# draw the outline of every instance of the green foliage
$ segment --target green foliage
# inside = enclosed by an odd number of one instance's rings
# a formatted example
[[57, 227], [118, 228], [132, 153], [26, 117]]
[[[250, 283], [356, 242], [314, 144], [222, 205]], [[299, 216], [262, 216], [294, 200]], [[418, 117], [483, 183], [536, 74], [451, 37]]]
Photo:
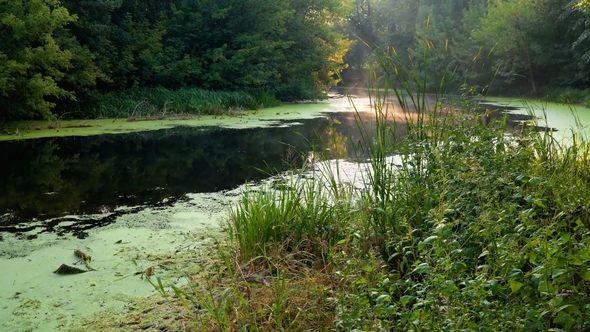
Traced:
[[[347, 3], [335, 0], [313, 1], [228, 0], [213, 2], [208, 0], [190, 1], [147, 1], [140, 3], [128, 0], [86, 1], [66, 0], [62, 3], [47, 0], [23, 1], [5, 1], [0, 2], [2, 33], [0, 48], [0, 92], [4, 118], [51, 117], [53, 108], [57, 106], [59, 112], [71, 113], [74, 108], [78, 117], [89, 117], [84, 104], [103, 94], [115, 91], [144, 89], [154, 87], [174, 90], [186, 87], [220, 91], [267, 92], [281, 100], [290, 101], [322, 98], [329, 87], [336, 83], [335, 76], [343, 67], [342, 58], [349, 44], [337, 30], [348, 10]], [[277, 104], [268, 98], [265, 104]], [[258, 107], [262, 104], [246, 106]]]
[[54, 1], [42, 0], [23, 1], [19, 0], [1, 0], [0, 5], [0, 46], [0, 108], [2, 112], [1, 116], [7, 118], [28, 118], [35, 117], [52, 118], [51, 109], [55, 106], [55, 102], [50, 101], [47, 97], [62, 98], [74, 98], [73, 94], [59, 87], [58, 82], [64, 78], [66, 70], [72, 66], [71, 60], [73, 56], [71, 51], [62, 49], [55, 39], [55, 33], [71, 22], [75, 21], [76, 17], [70, 15], [66, 9]]
[[[465, 111], [448, 113], [444, 118], [428, 107], [401, 103], [406, 115], [418, 113], [417, 124], [408, 125], [409, 140], [400, 141], [388, 133], [389, 126], [376, 127], [383, 139], [365, 144], [373, 156], [369, 181], [364, 198], [368, 203], [365, 238], [376, 238], [375, 257], [358, 250], [334, 258], [346, 263], [346, 273], [340, 274], [341, 281], [353, 287], [335, 297], [338, 310], [337, 325], [347, 330], [372, 328], [390, 330], [515, 330], [543, 331], [551, 329], [570, 330], [587, 330], [588, 303], [586, 293], [588, 289], [586, 243], [589, 192], [585, 183], [589, 178], [590, 146], [575, 135], [571, 142], [558, 142], [547, 132], [530, 131], [514, 132], [507, 136], [504, 122], [482, 125], [479, 116]], [[376, 116], [387, 119], [384, 98], [375, 100]], [[395, 168], [388, 165], [384, 157], [392, 153], [399, 154], [402, 162]], [[392, 82], [394, 95], [401, 95], [396, 86], [405, 86], [407, 82]], [[409, 99], [421, 100], [425, 90], [418, 89]], [[387, 268], [378, 270], [380, 259], [387, 263]], [[383, 60], [384, 65], [394, 67], [397, 63]], [[424, 111], [427, 115], [422, 123], [420, 116]], [[395, 75], [391, 79], [403, 79], [403, 75]]]
[[[332, 171], [325, 171], [326, 182], [297, 182], [281, 189], [264, 188], [255, 192], [248, 192], [231, 213], [230, 237], [241, 263], [261, 259], [275, 268], [290, 270], [301, 258], [293, 254], [311, 239], [317, 245], [307, 252], [318, 254], [317, 247], [328, 256], [320, 267], [329, 277], [329, 286], [316, 278], [317, 288], [328, 287], [327, 305], [319, 300], [306, 306], [334, 315], [334, 322], [314, 327], [320, 330], [450, 331], [463, 330], [494, 331], [500, 330], [561, 331], [587, 330], [590, 307], [587, 295], [590, 286], [589, 249], [590, 191], [587, 184], [590, 179], [590, 145], [572, 130], [571, 140], [559, 142], [547, 131], [507, 128], [505, 119], [486, 122], [476, 102], [448, 99], [440, 93], [433, 104], [425, 103], [427, 86], [437, 86], [442, 93], [451, 81], [449, 72], [438, 73], [439, 81], [431, 82], [417, 69], [428, 68], [428, 51], [423, 58], [414, 60], [416, 67], [404, 68], [389, 53], [378, 59], [386, 78], [384, 90], [373, 89], [371, 93], [377, 124], [372, 133], [366, 131], [359, 147], [372, 156], [365, 174], [366, 186], [360, 192], [352, 191], [345, 196], [329, 195], [337, 182]], [[394, 95], [403, 113], [401, 117], [392, 117], [389, 104]], [[254, 302], [249, 300], [237, 305], [236, 311], [248, 310]], [[248, 324], [262, 328], [260, 321], [248, 320]], [[401, 127], [408, 132], [402, 137], [396, 135]], [[276, 259], [287, 247], [289, 255]], [[273, 304], [279, 306], [282, 302], [276, 297]], [[337, 230], [333, 233], [321, 233], [326, 229]], [[346, 197], [344, 205], [337, 197]], [[281, 291], [287, 295], [292, 287]], [[227, 328], [240, 329], [242, 324]], [[359, 128], [364, 128], [359, 116]]]
[[[350, 66], [341, 74], [348, 86], [368, 82], [367, 67], [377, 70], [376, 53], [394, 47], [402, 64], [407, 65], [423, 54], [423, 45], [427, 42], [434, 51], [429, 55], [437, 70], [462, 70], [458, 74], [471, 85], [490, 82], [497, 76], [505, 80], [495, 83], [493, 92], [511, 95], [520, 94], [538, 96], [544, 86], [558, 86], [584, 88], [588, 86], [590, 34], [587, 28], [588, 14], [586, 2], [565, 0], [553, 1], [541, 1], [501, 0], [487, 1], [476, 0], [418, 1], [396, 0], [357, 0], [349, 18], [350, 39], [358, 40], [345, 58]], [[473, 64], [477, 53], [478, 65]]]
[[332, 246], [343, 237], [352, 216], [349, 212], [350, 204], [345, 194], [345, 190], [338, 191], [340, 197], [333, 197], [335, 191], [331, 190], [320, 180], [306, 180], [302, 178], [288, 180], [282, 184], [282, 188], [274, 188], [265, 186], [255, 191], [247, 191], [240, 202], [231, 210], [229, 227], [231, 240], [240, 251], [241, 258], [245, 261], [267, 255], [271, 249], [276, 250], [280, 247], [290, 253], [296, 253], [303, 252], [311, 254], [315, 257], [323, 257]]
[[545, 43], [554, 39], [552, 26], [545, 23], [550, 16], [557, 18], [555, 14], [551, 15], [551, 11], [555, 6], [554, 2], [538, 1], [533, 2], [516, 0], [512, 1], [498, 0], [491, 3], [487, 10], [487, 14], [481, 19], [481, 27], [473, 33], [474, 40], [479, 43], [485, 43], [489, 49], [493, 48], [501, 67], [500, 75], [506, 77], [510, 83], [518, 76], [528, 77], [533, 93], [538, 94], [538, 89], [535, 74], [539, 66], [547, 65], [550, 60], [551, 48]]
[[[100, 8], [101, 15], [96, 15], [88, 9], [83, 12], [90, 22], [82, 22], [74, 30], [81, 40], [86, 39], [87, 45], [97, 54], [97, 62], [105, 76], [101, 79], [108, 89], [140, 88], [147, 86], [161, 86], [167, 88], [176, 88], [187, 86], [218, 90], [241, 91], [266, 90], [283, 100], [311, 99], [320, 95], [332, 81], [331, 76], [337, 69], [347, 45], [341, 36], [331, 31], [332, 25], [338, 22], [343, 4], [339, 1], [327, 1], [313, 4], [314, 10], [301, 17], [308, 5], [300, 2], [257, 0], [223, 1], [212, 2], [205, 0], [195, 1], [169, 1], [162, 3], [146, 3], [143, 10], [139, 10], [132, 1], [108, 2]], [[88, 30], [100, 32], [93, 37], [87, 38]]]

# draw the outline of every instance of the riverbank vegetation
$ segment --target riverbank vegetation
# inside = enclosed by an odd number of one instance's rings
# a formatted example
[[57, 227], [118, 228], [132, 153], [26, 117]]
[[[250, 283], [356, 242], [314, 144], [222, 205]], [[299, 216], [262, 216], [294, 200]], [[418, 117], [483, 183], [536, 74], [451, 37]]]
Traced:
[[[159, 109], [175, 108], [182, 112], [214, 112], [234, 106], [235, 97], [226, 93], [250, 94], [253, 99], [262, 91], [271, 98], [282, 101], [312, 100], [325, 97], [328, 88], [337, 83], [341, 72], [344, 84], [366, 86], [367, 68], [376, 66], [375, 50], [395, 49], [404, 66], [420, 57], [425, 42], [435, 50], [438, 69], [457, 70], [457, 74], [484, 93], [547, 98], [560, 102], [587, 103], [586, 97], [574, 99], [589, 87], [590, 51], [587, 1], [554, 0], [453, 0], [445, 1], [421, 0], [351, 0], [341, 1], [241, 0], [237, 1], [177, 0], [155, 1], [108, 0], [104, 1], [0, 0], [0, 115], [1, 119], [59, 118], [90, 118], [104, 116], [128, 116], [151, 95], [166, 90], [167, 99], [149, 103]], [[195, 89], [208, 90], [214, 103], [191, 97]], [[248, 100], [239, 102], [238, 107], [249, 108], [270, 105], [264, 102], [252, 104]], [[489, 85], [493, 77], [502, 78]]]
[[[341, 181], [339, 168], [321, 164], [311, 173], [294, 173], [278, 185], [268, 185], [247, 192], [231, 212], [228, 220], [229, 240], [220, 246], [221, 266], [211, 274], [205, 287], [186, 292], [175, 290], [183, 305], [196, 314], [195, 329], [206, 331], [305, 331], [314, 330], [379, 331], [443, 331], [470, 330], [583, 331], [589, 328], [590, 252], [587, 234], [590, 230], [590, 145], [572, 129], [570, 140], [560, 140], [534, 123], [511, 129], [507, 128], [505, 119], [490, 121], [487, 113], [471, 100], [455, 103], [441, 94], [433, 105], [423, 103], [430, 84], [428, 76], [418, 75], [417, 68], [436, 69], [437, 62], [429, 62], [404, 70], [392, 58], [380, 57], [381, 71], [391, 73], [384, 84], [393, 90], [371, 89], [377, 125], [366, 132], [357, 149], [370, 152], [371, 160], [359, 162], [361, 187]], [[395, 117], [389, 99], [393, 94], [401, 101], [402, 117]], [[452, 82], [452, 73], [444, 71], [438, 74], [440, 87]], [[403, 125], [408, 135], [399, 136], [395, 133]]]

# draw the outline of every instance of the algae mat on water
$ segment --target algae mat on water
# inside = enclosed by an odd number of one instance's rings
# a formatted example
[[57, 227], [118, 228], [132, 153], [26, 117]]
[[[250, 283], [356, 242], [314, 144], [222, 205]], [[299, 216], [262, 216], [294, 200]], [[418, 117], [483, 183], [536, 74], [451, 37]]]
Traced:
[[559, 132], [566, 137], [570, 135], [572, 130], [576, 132], [590, 137], [590, 131], [588, 127], [590, 124], [590, 109], [584, 106], [549, 102], [536, 99], [528, 99], [504, 97], [487, 97], [482, 103], [493, 106], [510, 107], [516, 108], [516, 110], [511, 110], [510, 113], [517, 114], [531, 115], [536, 117], [538, 125], [553, 128]]
[[131, 121], [125, 119], [62, 120], [56, 121], [23, 121], [0, 124], [0, 141], [49, 137], [76, 136], [89, 136], [93, 135], [126, 133], [162, 129], [179, 126], [208, 127], [215, 126], [229, 128], [244, 128], [263, 127], [277, 125], [280, 121], [322, 117], [322, 113], [342, 111], [350, 107], [346, 99], [333, 99], [325, 102], [298, 104], [291, 104], [255, 111], [249, 111], [229, 112], [225, 115], [206, 115], [202, 116], [194, 115], [174, 115], [161, 119], [152, 117], [144, 119], [135, 119]]
[[[90, 230], [86, 238], [82, 239], [45, 233], [41, 234], [27, 233], [19, 235], [3, 234], [0, 241], [0, 266], [4, 267], [0, 279], [0, 331], [88, 331], [111, 330], [124, 331], [149, 330], [150, 326], [168, 326], [172, 331], [187, 318], [173, 303], [169, 285], [181, 287], [194, 279], [200, 280], [215, 262], [215, 246], [225, 236], [219, 227], [226, 214], [227, 204], [238, 197], [239, 191], [222, 193], [190, 194], [186, 201], [161, 209], [147, 207], [141, 210], [118, 217], [117, 223], [102, 228]], [[73, 264], [91, 254], [93, 270], [82, 274], [60, 275], [52, 272], [61, 264]], [[162, 289], [156, 288], [159, 284], [158, 279], [162, 280]], [[76, 325], [82, 320], [86, 322], [82, 325]], [[84, 266], [84, 262], [78, 262], [78, 266]], [[151, 280], [145, 279], [150, 273]]]

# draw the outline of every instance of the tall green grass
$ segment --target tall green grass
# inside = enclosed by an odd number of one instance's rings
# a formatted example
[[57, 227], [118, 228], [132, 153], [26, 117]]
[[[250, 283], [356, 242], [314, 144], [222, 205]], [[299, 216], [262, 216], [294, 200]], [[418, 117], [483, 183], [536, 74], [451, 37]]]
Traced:
[[275, 106], [279, 104], [272, 94], [266, 91], [256, 91], [251, 94], [244, 92], [213, 91], [195, 88], [183, 88], [176, 90], [170, 90], [160, 87], [151, 88], [133, 89], [103, 94], [91, 97], [83, 103], [85, 108], [74, 113], [77, 117], [98, 118], [112, 118], [117, 117], [121, 118], [150, 116], [162, 114], [166, 115], [173, 114], [224, 114], [233, 109], [255, 109]]
[[239, 250], [242, 260], [248, 261], [257, 257], [266, 257], [270, 255], [270, 251], [280, 249], [290, 253], [304, 252], [313, 255], [314, 259], [324, 259], [332, 246], [345, 237], [346, 232], [351, 222], [351, 211], [350, 192], [340, 188], [336, 191], [341, 195], [335, 197], [333, 188], [329, 189], [327, 184], [319, 179], [308, 179], [298, 176], [293, 176], [284, 181], [280, 189], [265, 185], [253, 191], [246, 191], [240, 201], [231, 209], [228, 226], [230, 239]]

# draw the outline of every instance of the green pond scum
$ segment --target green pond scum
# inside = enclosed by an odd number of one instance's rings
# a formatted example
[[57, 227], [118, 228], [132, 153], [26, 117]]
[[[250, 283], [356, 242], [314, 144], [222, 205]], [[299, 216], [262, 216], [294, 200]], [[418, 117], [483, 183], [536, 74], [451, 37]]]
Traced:
[[161, 119], [150, 117], [132, 119], [128, 118], [106, 119], [39, 121], [27, 121], [9, 122], [0, 124], [0, 141], [51, 137], [84, 136], [125, 133], [155, 130], [179, 126], [206, 127], [215, 126], [229, 128], [240, 128], [263, 127], [275, 124], [277, 121], [292, 120], [321, 117], [324, 112], [333, 112], [341, 108], [342, 101], [323, 102], [299, 104], [290, 104], [253, 111], [248, 110], [227, 112], [217, 115], [193, 115], [189, 114], [171, 115]]
[[541, 126], [545, 126], [553, 128], [565, 135], [570, 135], [572, 131], [583, 135], [588, 136], [590, 132], [588, 125], [590, 124], [590, 109], [585, 106], [543, 101], [538, 99], [530, 99], [487, 96], [483, 102], [491, 108], [494, 106], [501, 107], [510, 107], [512, 113], [533, 116], [537, 124]]

